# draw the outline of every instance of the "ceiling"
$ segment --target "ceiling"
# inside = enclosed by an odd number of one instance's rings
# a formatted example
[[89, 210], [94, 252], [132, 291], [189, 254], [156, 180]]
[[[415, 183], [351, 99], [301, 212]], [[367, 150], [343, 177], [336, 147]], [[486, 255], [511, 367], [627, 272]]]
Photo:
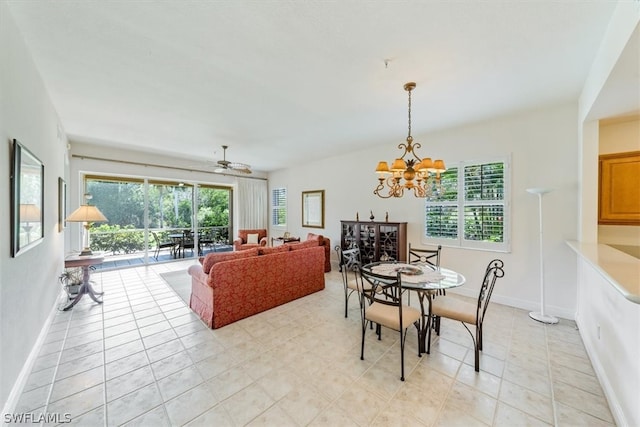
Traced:
[[607, 1], [398, 1], [116, 1], [11, 1], [7, 3], [40, 72], [70, 141], [112, 145], [188, 158], [222, 158], [220, 145], [229, 145], [227, 160], [251, 164], [255, 170], [271, 171], [316, 158], [405, 140], [407, 128], [407, 96], [402, 86], [409, 80], [418, 83], [413, 95], [412, 124], [413, 135], [472, 123], [496, 116], [577, 100], [616, 3]]

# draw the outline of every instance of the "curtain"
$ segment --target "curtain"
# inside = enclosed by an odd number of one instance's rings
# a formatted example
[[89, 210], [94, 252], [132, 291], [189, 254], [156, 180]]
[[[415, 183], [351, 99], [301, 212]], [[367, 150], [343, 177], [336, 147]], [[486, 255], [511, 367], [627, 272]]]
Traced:
[[240, 178], [238, 181], [238, 220], [239, 220], [238, 229], [268, 229], [268, 186], [266, 180], [250, 179], [244, 179]]

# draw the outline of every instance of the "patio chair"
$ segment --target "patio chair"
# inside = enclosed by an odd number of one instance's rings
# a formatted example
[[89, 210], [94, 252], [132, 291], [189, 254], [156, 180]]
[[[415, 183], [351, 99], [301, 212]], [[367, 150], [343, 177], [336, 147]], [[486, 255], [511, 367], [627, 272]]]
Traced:
[[171, 255], [175, 257], [177, 246], [176, 242], [172, 241], [161, 241], [156, 232], [155, 231], [151, 231], [154, 240], [156, 245], [153, 257], [157, 260], [160, 252], [163, 249], [170, 249]]

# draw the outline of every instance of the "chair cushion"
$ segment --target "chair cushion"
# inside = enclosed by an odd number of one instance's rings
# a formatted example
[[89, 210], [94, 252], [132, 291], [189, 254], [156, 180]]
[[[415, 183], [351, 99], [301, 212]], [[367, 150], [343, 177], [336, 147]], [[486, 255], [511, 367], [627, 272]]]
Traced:
[[444, 317], [474, 325], [476, 324], [476, 306], [449, 296], [439, 296], [433, 299], [432, 304], [432, 314], [437, 316]]
[[365, 281], [363, 284], [359, 284], [355, 279], [350, 279], [347, 283], [347, 288], [358, 291], [360, 291], [359, 286], [362, 287], [363, 292], [370, 292], [372, 289], [372, 285], [369, 283]]
[[247, 244], [258, 244], [258, 233], [249, 233], [251, 234], [247, 234]]
[[[365, 319], [400, 332], [399, 310], [397, 306], [388, 305], [376, 302], [374, 303], [365, 309]], [[416, 308], [403, 305], [402, 307], [403, 325], [405, 329], [409, 327], [421, 318], [421, 312]]]
[[228, 252], [210, 253], [206, 255], [202, 264], [204, 273], [208, 274], [213, 265], [218, 262], [226, 261], [257, 256], [258, 254], [257, 248], [241, 251]]
[[266, 255], [275, 253], [288, 252], [291, 248], [287, 245], [278, 245], [280, 246], [270, 247], [262, 247], [258, 248], [258, 254], [261, 255]]

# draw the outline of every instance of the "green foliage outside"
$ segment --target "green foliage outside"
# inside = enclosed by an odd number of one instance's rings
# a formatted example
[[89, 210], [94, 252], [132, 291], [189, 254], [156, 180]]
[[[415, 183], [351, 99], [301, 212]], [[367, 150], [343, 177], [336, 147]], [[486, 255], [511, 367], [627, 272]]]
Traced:
[[484, 202], [504, 200], [504, 163], [498, 162], [489, 164], [469, 165], [464, 167], [464, 194], [460, 194], [464, 199], [464, 207], [460, 211], [458, 188], [458, 168], [450, 168], [442, 175], [441, 182], [443, 193], [433, 198], [427, 203], [425, 211], [425, 231], [426, 237], [458, 239], [458, 230], [459, 216], [463, 214], [464, 239], [489, 242], [504, 242], [504, 207], [501, 203], [491, 204], [470, 204], [476, 201]]
[[[93, 196], [89, 203], [97, 206], [108, 219], [108, 223], [94, 224], [91, 230], [91, 247], [96, 250], [106, 251], [115, 254], [126, 254], [144, 250], [144, 232], [145, 216], [144, 183], [140, 181], [89, 179], [86, 183], [88, 192]], [[192, 211], [193, 187], [150, 183], [148, 187], [148, 199], [149, 229], [157, 231], [161, 240], [165, 240], [170, 231], [192, 229]], [[199, 187], [199, 205], [197, 213], [198, 228], [206, 232], [207, 239], [219, 242], [228, 242], [228, 235], [231, 193], [228, 189], [205, 187]], [[156, 243], [150, 233], [149, 238], [149, 247], [154, 248]]]
[[128, 254], [144, 250], [144, 234], [142, 230], [136, 229], [131, 225], [123, 227], [116, 225], [102, 224], [92, 228], [91, 235], [91, 249], [96, 250], [110, 252], [115, 255], [121, 253]]

